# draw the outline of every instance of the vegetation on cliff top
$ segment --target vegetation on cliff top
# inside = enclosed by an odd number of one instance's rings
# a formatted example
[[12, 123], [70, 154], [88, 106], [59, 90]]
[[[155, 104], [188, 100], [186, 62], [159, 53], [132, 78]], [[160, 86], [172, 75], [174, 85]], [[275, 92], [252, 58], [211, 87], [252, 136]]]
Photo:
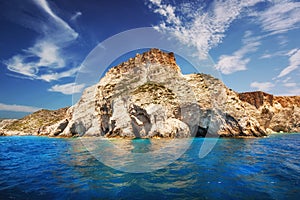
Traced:
[[21, 131], [27, 133], [37, 132], [41, 127], [48, 126], [52, 125], [65, 118], [66, 114], [66, 112], [69, 107], [65, 107], [67, 108], [62, 108], [58, 110], [49, 110], [43, 109], [26, 116], [25, 117], [15, 121], [13, 123], [9, 124], [3, 128], [5, 129], [13, 131]]

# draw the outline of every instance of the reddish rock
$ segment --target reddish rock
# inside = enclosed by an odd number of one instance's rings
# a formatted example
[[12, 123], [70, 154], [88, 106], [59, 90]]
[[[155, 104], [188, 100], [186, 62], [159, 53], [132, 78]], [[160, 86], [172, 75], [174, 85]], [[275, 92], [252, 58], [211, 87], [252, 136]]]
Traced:
[[254, 91], [256, 92], [251, 92], [239, 93], [238, 95], [240, 100], [244, 101], [256, 107], [257, 109], [266, 103], [271, 104], [269, 105], [273, 106], [273, 102], [274, 96], [270, 94], [260, 91]]

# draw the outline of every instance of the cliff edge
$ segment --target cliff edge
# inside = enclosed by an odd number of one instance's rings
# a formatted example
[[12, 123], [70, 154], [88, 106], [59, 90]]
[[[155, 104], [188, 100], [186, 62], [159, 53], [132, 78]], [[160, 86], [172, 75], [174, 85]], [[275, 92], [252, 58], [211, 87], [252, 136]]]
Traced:
[[[177, 138], [210, 136], [215, 137], [257, 137], [266, 136], [273, 132], [300, 132], [300, 97], [279, 97], [261, 92], [238, 93], [228, 88], [219, 80], [207, 74], [198, 74], [182, 75], [173, 53], [167, 53], [157, 49], [152, 49], [147, 52], [140, 54], [117, 66], [110, 69], [98, 83], [86, 89], [78, 103], [71, 107], [53, 111], [39, 111], [19, 120], [11, 122], [0, 127], [0, 134], [5, 135], [21, 134], [46, 135], [56, 137], [92, 136], [103, 137], [139, 138]], [[54, 116], [49, 118], [43, 116]]]

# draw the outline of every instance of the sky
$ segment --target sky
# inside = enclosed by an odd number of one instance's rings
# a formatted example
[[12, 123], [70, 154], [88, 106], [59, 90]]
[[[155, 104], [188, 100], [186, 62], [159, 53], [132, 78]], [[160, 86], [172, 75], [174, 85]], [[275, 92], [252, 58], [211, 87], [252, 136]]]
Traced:
[[[300, 95], [300, 25], [300, 1], [292, 0], [199, 0], [192, 1], [184, 0], [112, 0], [108, 1], [88, 0], [0, 0], [0, 62], [0, 118], [18, 118], [42, 108], [47, 109], [56, 109], [72, 105], [74, 95], [79, 95], [89, 85], [76, 82], [76, 77], [82, 68], [82, 64], [93, 49], [104, 41], [122, 32], [143, 27], [151, 27], [156, 31], [169, 34], [181, 45], [194, 50], [193, 56], [200, 60], [208, 58], [212, 60], [212, 67], [219, 72], [221, 80], [230, 88], [238, 92], [254, 91], [258, 90], [277, 95]], [[184, 73], [186, 66], [180, 66]], [[120, 47], [126, 44], [120, 43]]]

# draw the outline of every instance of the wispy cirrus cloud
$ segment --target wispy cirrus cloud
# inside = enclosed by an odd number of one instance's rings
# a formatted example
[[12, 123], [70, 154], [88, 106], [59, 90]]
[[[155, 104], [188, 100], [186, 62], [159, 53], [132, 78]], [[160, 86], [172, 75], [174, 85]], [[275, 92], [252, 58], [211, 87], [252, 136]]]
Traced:
[[63, 94], [70, 95], [82, 92], [82, 91], [85, 86], [84, 84], [68, 83], [66, 84], [58, 85], [58, 84], [51, 87], [48, 91], [54, 92], [58, 92]]
[[290, 82], [282, 84], [286, 87], [296, 87], [297, 85], [297, 84], [293, 82]]
[[82, 15], [82, 12], [78, 11], [70, 18], [71, 21], [75, 21], [76, 19]]
[[[48, 68], [52, 70], [65, 67], [65, 63], [64, 59], [60, 56], [59, 49], [57, 45], [47, 41], [39, 40], [34, 46], [29, 48], [25, 50], [23, 54], [19, 54], [14, 56], [8, 60], [4, 61], [8, 69], [13, 72], [28, 76], [34, 79], [39, 79], [40, 76], [44, 76], [40, 72], [42, 68]], [[26, 61], [31, 59], [34, 59], [34, 61]]]
[[275, 1], [272, 6], [271, 6], [267, 9], [263, 11], [253, 13], [253, 16], [255, 16], [255, 20], [260, 24], [264, 31], [270, 34], [271, 35], [284, 33], [290, 30], [300, 28], [300, 2], [284, 1]]
[[250, 85], [250, 87], [254, 88], [260, 91], [264, 91], [265, 92], [270, 91], [270, 89], [271, 89], [276, 85], [270, 82], [252, 82]]
[[1, 111], [5, 111], [22, 112], [27, 112], [29, 113], [34, 112], [41, 109], [41, 108], [34, 107], [30, 106], [18, 105], [12, 104], [14, 105], [8, 104], [0, 103], [0, 109]]
[[277, 78], [281, 78], [289, 74], [293, 71], [299, 68], [300, 66], [300, 49], [294, 49], [290, 51], [287, 55], [290, 56], [289, 59], [289, 65], [281, 71], [277, 77]]
[[62, 78], [75, 76], [75, 74], [79, 71], [80, 67], [74, 67], [76, 68], [72, 68], [68, 70], [60, 72], [56, 72], [45, 74], [40, 75], [38, 78], [38, 79], [43, 80], [49, 82], [56, 80], [58, 80]]
[[[183, 3], [175, 5], [170, 1], [156, 0], [149, 0], [150, 3], [149, 8], [160, 15], [163, 20], [155, 28], [160, 31], [169, 33], [179, 40], [184, 45], [196, 47], [198, 51], [197, 56], [204, 58], [212, 48], [218, 46], [226, 36], [226, 32], [234, 20], [246, 17], [251, 24], [263, 27], [259, 32], [260, 38], [256, 38], [256, 41], [244, 42], [242, 47], [231, 54], [221, 55], [215, 67], [224, 74], [230, 74], [239, 71], [246, 70], [249, 62], [251, 53], [255, 52], [260, 44], [260, 39], [270, 37], [276, 35], [278, 44], [282, 46], [287, 45], [288, 39], [282, 35], [287, 32], [294, 29], [300, 28], [300, 2], [295, 2], [288, 0], [283, 1], [269, 0], [250, 0], [246, 1], [230, 0], [226, 1], [220, 0], [216, 0], [208, 2], [200, 2], [202, 1]], [[290, 65], [289, 68], [284, 69], [279, 76], [283, 76], [298, 68], [294, 65]], [[278, 56], [272, 53], [262, 55], [260, 58], [265, 59]], [[264, 1], [264, 8], [256, 9], [255, 6]], [[281, 51], [279, 56], [284, 56]]]
[[[3, 62], [7, 67], [11, 71], [32, 79], [39, 79], [47, 81], [56, 80], [64, 76], [53, 76], [56, 70], [65, 71], [65, 75], [71, 70], [66, 66], [67, 60], [64, 56], [62, 50], [76, 40], [78, 33], [74, 30], [63, 20], [58, 16], [55, 13], [51, 8], [46, 0], [33, 0], [31, 4], [28, 2], [22, 2], [23, 6], [18, 9], [23, 9], [21, 14], [22, 25], [32, 29], [39, 33], [39, 35], [32, 47], [25, 49], [20, 53]], [[36, 17], [31, 17], [29, 13], [33, 13]], [[74, 75], [74, 73], [70, 73], [70, 75]], [[45, 77], [53, 77], [51, 78], [43, 78]], [[23, 15], [24, 19], [22, 19]]]
[[259, 59], [269, 59], [274, 57], [278, 57], [281, 56], [279, 57], [285, 56], [287, 55], [287, 51], [279, 51], [270, 53], [265, 53], [259, 57], [261, 58]]
[[223, 73], [224, 74], [230, 74], [238, 71], [242, 71], [247, 69], [247, 65], [250, 61], [250, 59], [247, 55], [250, 53], [255, 52], [261, 44], [260, 39], [260, 37], [254, 37], [252, 36], [252, 32], [248, 31], [246, 31], [243, 40], [243, 46], [232, 54], [233, 55], [221, 55], [218, 62], [215, 67], [217, 69]]
[[190, 3], [185, 3], [175, 6], [174, 6], [169, 3], [165, 3], [161, 0], [149, 0], [150, 2], [149, 8], [162, 16], [164, 20], [158, 25], [155, 28], [160, 31], [170, 33], [182, 43], [185, 45], [196, 47], [198, 51], [197, 57], [206, 58], [210, 49], [221, 43], [226, 31], [234, 20], [238, 18], [241, 13], [245, 8], [253, 6], [262, 0], [238, 1], [240, 0], [215, 1], [209, 5], [209, 9], [205, 8], [204, 2]]

